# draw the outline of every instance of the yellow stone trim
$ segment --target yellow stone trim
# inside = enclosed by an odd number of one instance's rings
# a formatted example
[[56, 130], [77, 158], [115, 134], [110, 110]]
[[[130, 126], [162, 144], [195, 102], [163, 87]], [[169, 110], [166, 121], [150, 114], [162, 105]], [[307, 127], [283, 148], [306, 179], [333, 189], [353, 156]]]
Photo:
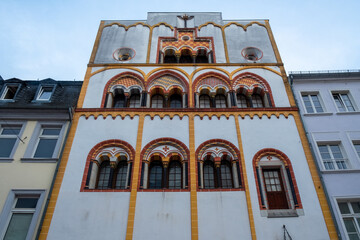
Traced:
[[137, 68], [124, 66], [108, 66], [110, 67], [105, 67], [94, 72], [90, 75], [91, 77], [101, 72], [112, 69], [130, 69], [135, 71], [139, 73], [145, 78], [145, 72]]
[[182, 73], [189, 79], [189, 74], [184, 70], [180, 68], [176, 67], [161, 67], [151, 70], [148, 74], [147, 73], [145, 78], [147, 82], [147, 80], [151, 75], [159, 71], [166, 70], [174, 70], [178, 71]]
[[225, 33], [224, 28], [221, 28], [222, 35], [223, 39], [224, 49], [225, 51], [226, 63], [229, 63], [230, 62], [229, 57], [227, 44], [226, 37]]
[[268, 35], [270, 39], [271, 44], [273, 48], [273, 52], [274, 51], [277, 62], [282, 64], [282, 62], [277, 46], [271, 29], [269, 24], [269, 20], [265, 20], [266, 30], [267, 28]]
[[193, 80], [195, 74], [203, 70], [217, 70], [226, 74], [229, 79], [231, 80], [231, 76], [229, 72], [221, 68], [215, 67], [203, 67], [205, 68], [200, 68], [196, 69], [191, 73], [190, 78]]
[[47, 237], [55, 208], [59, 193], [62, 182], [69, 157], [76, 131], [79, 119], [79, 114], [75, 113], [73, 118], [73, 122], [70, 129], [66, 142], [62, 157], [56, 177], [54, 184], [54, 187], [52, 191], [48, 207], [46, 213], [41, 231], [39, 236], [39, 240], [45, 240]]
[[222, 28], [222, 26], [213, 22], [207, 22], [203, 24], [201, 24], [198, 28], [199, 32], [201, 29], [202, 28], [208, 25], [214, 25], [215, 27]]
[[285, 71], [285, 68], [281, 66], [280, 68], [280, 72], [281, 71], [284, 84], [285, 90], [286, 90], [289, 101], [291, 107], [296, 107], [296, 104], [294, 96], [289, 82]]
[[243, 31], [246, 31], [248, 27], [254, 24], [256, 24], [260, 26], [262, 26], [266, 28], [266, 25], [263, 24], [257, 21], [253, 21], [245, 25], [235, 22], [230, 22], [223, 26], [221, 27], [224, 29], [229, 26], [233, 24], [237, 26], [241, 27], [245, 30]]
[[284, 64], [276, 63], [248, 63], [242, 62], [244, 63], [185, 63], [179, 64], [175, 63], [171, 64], [167, 63], [159, 64], [161, 63], [101, 63], [103, 64], [95, 63], [89, 63], [88, 66], [91, 67], [111, 67], [109, 66], [118, 67], [123, 67], [121, 66], [130, 67], [160, 67], [158, 66], [167, 67], [172, 67], [176, 66], [187, 67], [214, 67], [212, 66], [219, 67], [226, 67], [231, 66], [231, 67], [252, 66], [281, 66]]
[[189, 162], [190, 168], [190, 188], [191, 220], [191, 239], [194, 240], [198, 240], [198, 221], [197, 200], [196, 175], [196, 166], [195, 145], [195, 134], [194, 119], [194, 115], [190, 113], [189, 120], [189, 144], [190, 158]]
[[314, 185], [319, 201], [327, 228], [331, 240], [332, 239], [338, 239], [336, 230], [330, 211], [323, 188], [321, 184], [320, 178], [318, 174], [316, 166], [310, 149], [308, 140], [298, 112], [294, 113], [294, 119], [298, 130], [305, 155], [309, 168], [312, 178]]
[[131, 182], [132, 182], [131, 189], [129, 207], [127, 225], [126, 236], [125, 240], [132, 240], [133, 236], [134, 224], [135, 212], [136, 204], [137, 192], [139, 176], [140, 163], [141, 161], [140, 157], [142, 144], [142, 140], [144, 121], [144, 116], [143, 114], [139, 114], [139, 119], [137, 136], [135, 157], [133, 167], [133, 174]]
[[160, 27], [158, 26], [163, 25], [170, 28], [172, 30], [174, 30], [174, 27], [169, 24], [165, 22], [161, 22], [156, 24], [150, 27], [152, 28], [152, 29], [156, 27]]
[[254, 218], [252, 210], [252, 206], [251, 201], [250, 192], [249, 188], [247, 175], [246, 170], [245, 160], [242, 142], [241, 133], [239, 123], [238, 116], [235, 115], [236, 133], [237, 133], [238, 143], [240, 154], [240, 160], [242, 168], [243, 178], [247, 205], [248, 211], [249, 222], [250, 226], [251, 236], [253, 240], [256, 240], [256, 234]]
[[233, 77], [237, 72], [247, 69], [259, 68], [267, 70], [272, 72], [280, 76], [282, 76], [281, 72], [279, 72], [271, 68], [262, 66], [244, 66], [246, 67], [242, 67], [237, 69], [230, 73], [231, 77], [233, 78]]
[[270, 119], [274, 115], [277, 119], [281, 116], [287, 118], [297, 112], [295, 109], [291, 111], [262, 111], [240, 112], [225, 112], [227, 111], [221, 112], [161, 112], [163, 111], [155, 112], [125, 112], [119, 111], [109, 112], [105, 111], [91, 112], [79, 112], [79, 116], [83, 116], [87, 119], [92, 116], [96, 119], [101, 116], [104, 119], [109, 116], [113, 118], [119, 116], [123, 119], [126, 117], [134, 118], [135, 116], [144, 117], [148, 116], [152, 118], [157, 116], [161, 119], [168, 116], [172, 119], [177, 116], [181, 118], [186, 116], [190, 118], [191, 116], [195, 117], [196, 116], [203, 118], [204, 117], [208, 117], [210, 118], [215, 117], [219, 119], [223, 116], [228, 119], [231, 117], [239, 116], [244, 119], [247, 116], [252, 119], [256, 116], [260, 118], [266, 117]]
[[137, 26], [138, 25], [143, 25], [144, 27], [148, 27], [150, 30], [151, 26], [145, 23], [141, 22], [137, 22], [133, 24], [127, 26], [119, 23], [113, 22], [115, 23], [108, 24], [103, 27], [110, 27], [114, 25], [118, 25], [117, 26], [125, 28], [126, 32], [129, 28]]
[[104, 26], [104, 21], [101, 21], [98, 31], [94, 44], [92, 54], [91, 54], [89, 62], [92, 63], [94, 62], [96, 53], [99, 45], [100, 40]]
[[150, 28], [150, 30], [148, 42], [148, 48], [147, 52], [146, 63], [149, 63], [150, 59], [151, 47], [152, 40], [153, 28]]
[[82, 85], [78, 100], [77, 104], [77, 108], [81, 108], [83, 105], [86, 93], [91, 75], [92, 68], [90, 67], [88, 67], [86, 71], [85, 77]]

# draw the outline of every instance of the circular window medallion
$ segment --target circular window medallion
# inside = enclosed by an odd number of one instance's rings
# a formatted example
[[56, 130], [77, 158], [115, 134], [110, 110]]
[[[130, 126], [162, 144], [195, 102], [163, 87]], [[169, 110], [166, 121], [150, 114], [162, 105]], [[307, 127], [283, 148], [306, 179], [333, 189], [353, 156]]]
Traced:
[[183, 36], [182, 39], [183, 41], [187, 41], [191, 39], [190, 38], [189, 36]]
[[113, 54], [113, 58], [118, 61], [122, 61], [122, 62], [130, 60], [135, 57], [135, 51], [131, 48], [118, 48], [120, 49], [116, 49]]
[[260, 60], [263, 56], [263, 52], [259, 49], [254, 47], [246, 47], [248, 48], [244, 48], [241, 53], [243, 57], [249, 61], [256, 61]]

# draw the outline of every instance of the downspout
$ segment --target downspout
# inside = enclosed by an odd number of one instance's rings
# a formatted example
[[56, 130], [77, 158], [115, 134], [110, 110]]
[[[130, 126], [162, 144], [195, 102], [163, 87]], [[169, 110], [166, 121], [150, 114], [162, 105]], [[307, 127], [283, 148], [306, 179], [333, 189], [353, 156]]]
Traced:
[[63, 146], [62, 146], [58, 162], [57, 163], [56, 168], [54, 172], [52, 182], [50, 187], [48, 196], [47, 197], [46, 202], [41, 219], [37, 233], [36, 238], [34, 239], [38, 239], [41, 231], [44, 220], [47, 210], [50, 200], [52, 193], [54, 187], [55, 181], [58, 171], [62, 157], [63, 153], [66, 143], [71, 127], [73, 118], [74, 109], [71, 107], [68, 108], [69, 120], [69, 125], [64, 139]]
[[[309, 137], [309, 133], [308, 133], [306, 125], [301, 116], [300, 118], [301, 122], [306, 134], [306, 136], [308, 140], [312, 156], [315, 162], [316, 167], [322, 186], [323, 186], [326, 199], [329, 205], [329, 209], [336, 229], [339, 240], [343, 239], [342, 238], [340, 233], [338, 224], [335, 217], [335, 213], [334, 213], [328, 193], [321, 171], [318, 161], [313, 148], [311, 139]], [[291, 89], [293, 96], [295, 96], [293, 88], [293, 76], [289, 76]], [[296, 105], [299, 106], [296, 98], [294, 97]], [[299, 112], [300, 115], [300, 110], [298, 110]]]

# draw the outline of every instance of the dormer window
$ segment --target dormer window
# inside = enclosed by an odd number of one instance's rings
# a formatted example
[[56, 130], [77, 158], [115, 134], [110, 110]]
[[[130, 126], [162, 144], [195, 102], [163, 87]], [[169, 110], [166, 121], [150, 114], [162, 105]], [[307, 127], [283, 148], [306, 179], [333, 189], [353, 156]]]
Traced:
[[48, 101], [50, 100], [53, 93], [54, 89], [55, 86], [41, 86], [39, 91], [38, 92], [36, 99], [36, 100], [41, 101]]
[[17, 93], [19, 89], [19, 85], [6, 85], [0, 99], [3, 100], [14, 100]]

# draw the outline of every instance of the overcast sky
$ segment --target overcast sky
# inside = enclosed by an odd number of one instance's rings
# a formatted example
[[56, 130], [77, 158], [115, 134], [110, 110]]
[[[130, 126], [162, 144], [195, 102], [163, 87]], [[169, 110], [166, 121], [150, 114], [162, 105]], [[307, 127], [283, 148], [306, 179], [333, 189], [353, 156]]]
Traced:
[[0, 5], [0, 75], [5, 79], [16, 77], [24, 80], [43, 79], [48, 77], [58, 80], [83, 80], [98, 28], [101, 20], [145, 20], [148, 12], [222, 12], [223, 19], [269, 19], [286, 71], [333, 70], [360, 69], [360, 0], [305, 0], [299, 1], [261, 0], [186, 0], [178, 1], [150, 0], [146, 1], [134, 0], [103, 0], [99, 1], [91, 0], [1, 0]]

